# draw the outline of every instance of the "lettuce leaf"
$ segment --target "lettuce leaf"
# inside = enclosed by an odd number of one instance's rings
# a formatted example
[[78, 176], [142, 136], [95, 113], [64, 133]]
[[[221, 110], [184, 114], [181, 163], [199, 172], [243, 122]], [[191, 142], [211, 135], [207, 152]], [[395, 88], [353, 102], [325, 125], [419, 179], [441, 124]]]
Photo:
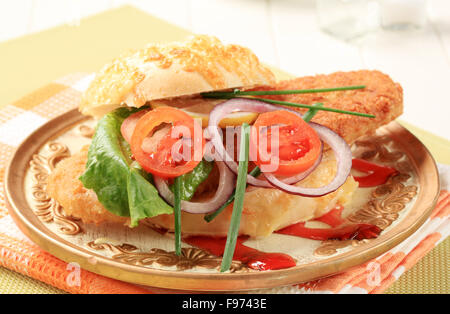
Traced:
[[[200, 184], [207, 179], [212, 170], [213, 166], [213, 162], [209, 162], [203, 159], [192, 171], [181, 176], [181, 200], [190, 200], [194, 196], [195, 192]], [[173, 193], [174, 190], [174, 185], [172, 185], [169, 187]]]
[[166, 203], [159, 195], [157, 189], [148, 181], [144, 177], [139, 170], [135, 168], [131, 168], [127, 182], [127, 187], [129, 204], [131, 221], [131, 226], [133, 227], [137, 226], [140, 220], [146, 218], [157, 216], [161, 214], [173, 214], [173, 208]]
[[129, 144], [123, 138], [120, 131], [121, 124], [127, 117], [138, 110], [130, 110], [126, 108], [119, 108], [103, 117], [98, 123], [88, 154], [86, 169], [80, 179], [86, 188], [94, 190], [99, 200], [108, 211], [119, 216], [131, 217], [132, 226], [136, 226], [140, 219], [156, 216], [162, 214], [173, 214], [173, 208], [166, 203], [158, 194], [157, 190], [149, 181], [144, 171], [131, 166], [132, 162]]
[[106, 115], [99, 121], [89, 149], [86, 170], [80, 178], [81, 181], [86, 188], [94, 190], [99, 200], [108, 211], [120, 216], [130, 216], [126, 184], [129, 172], [129, 165], [132, 161], [129, 157], [130, 148], [121, 135], [120, 130], [121, 125], [125, 118], [133, 113], [125, 108], [121, 108]]

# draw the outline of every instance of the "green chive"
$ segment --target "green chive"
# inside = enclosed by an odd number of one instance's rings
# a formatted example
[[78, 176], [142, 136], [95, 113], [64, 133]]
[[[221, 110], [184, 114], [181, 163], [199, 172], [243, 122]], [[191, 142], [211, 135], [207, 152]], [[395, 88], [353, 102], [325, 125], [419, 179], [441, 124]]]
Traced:
[[[309, 122], [314, 116], [318, 111], [318, 109], [316, 108], [311, 108], [303, 115], [303, 119], [305, 122]], [[324, 104], [322, 103], [316, 103], [312, 105], [315, 107], [323, 107]]]
[[355, 86], [349, 86], [328, 88], [312, 89], [288, 90], [279, 90], [257, 91], [241, 91], [238, 89], [236, 89], [232, 92], [209, 92], [200, 94], [204, 97], [209, 98], [226, 98], [230, 97], [231, 98], [239, 96], [249, 96], [272, 95], [300, 94], [329, 92], [351, 90], [363, 89], [367, 86], [361, 85]]
[[234, 253], [238, 235], [244, 200], [244, 193], [245, 195], [247, 177], [249, 156], [249, 140], [250, 128], [248, 124], [244, 123], [242, 127], [239, 160], [239, 164], [236, 188], [235, 191], [235, 200], [233, 206], [233, 210], [228, 233], [220, 271], [223, 272], [229, 270]]
[[174, 217], [175, 223], [174, 221], [175, 233], [175, 251], [176, 255], [181, 255], [181, 185], [182, 181], [180, 177], [176, 177], [174, 181]]
[[285, 106], [289, 106], [301, 108], [313, 109], [326, 111], [339, 113], [352, 115], [371, 118], [375, 118], [375, 116], [371, 114], [367, 114], [358, 112], [342, 110], [328, 107], [316, 107], [312, 105], [309, 105], [294, 103], [283, 101], [274, 100], [262, 98], [254, 98], [252, 97], [251, 99], [263, 101], [268, 103], [284, 105]]
[[[204, 220], [208, 222], [210, 222], [215, 218], [229, 205], [234, 201], [235, 197], [235, 192], [233, 192], [233, 193], [229, 198], [220, 208], [213, 212], [204, 216]], [[249, 174], [250, 175], [254, 177], [260, 176], [261, 172], [260, 168], [256, 166]]]

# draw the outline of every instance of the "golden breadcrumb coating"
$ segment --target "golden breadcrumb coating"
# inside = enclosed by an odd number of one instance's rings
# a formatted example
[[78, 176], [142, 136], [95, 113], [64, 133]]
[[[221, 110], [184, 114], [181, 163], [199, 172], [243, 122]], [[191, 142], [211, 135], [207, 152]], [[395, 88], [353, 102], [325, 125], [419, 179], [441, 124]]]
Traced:
[[[372, 133], [380, 126], [388, 123], [402, 114], [403, 110], [403, 91], [400, 84], [393, 82], [389, 76], [378, 71], [361, 70], [350, 72], [338, 72], [327, 75], [310, 76], [281, 81], [270, 87], [259, 88], [259, 90], [280, 90], [325, 88], [346, 86], [365, 85], [366, 89], [334, 92], [290, 95], [264, 96], [268, 98], [311, 105], [320, 101], [327, 107], [372, 114], [377, 118], [367, 118], [344, 114], [320, 111], [313, 117], [312, 121], [328, 127], [344, 138], [348, 143], [352, 143], [358, 138]], [[307, 109], [294, 108], [303, 114]]]
[[85, 188], [79, 178], [83, 174], [87, 160], [88, 145], [79, 152], [70, 157], [65, 159], [58, 163], [55, 169], [48, 178], [47, 189], [48, 195], [56, 200], [63, 208], [65, 213], [74, 217], [81, 218], [86, 223], [93, 223], [98, 224], [104, 222], [113, 222], [126, 223], [129, 219], [115, 215], [106, 210], [98, 200], [94, 191]]

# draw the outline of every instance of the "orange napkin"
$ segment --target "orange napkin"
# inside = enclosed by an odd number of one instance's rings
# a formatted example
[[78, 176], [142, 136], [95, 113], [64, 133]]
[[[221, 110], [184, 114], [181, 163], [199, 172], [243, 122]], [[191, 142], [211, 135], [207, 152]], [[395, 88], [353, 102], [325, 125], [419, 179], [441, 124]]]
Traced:
[[[377, 258], [362, 265], [354, 267], [340, 274], [312, 282], [286, 287], [260, 290], [256, 292], [271, 293], [381, 293], [433, 248], [447, 237], [450, 231], [450, 192], [443, 190], [433, 214], [421, 228], [409, 238], [393, 249]], [[45, 252], [25, 237], [18, 229], [8, 214], [2, 189], [0, 193], [0, 265], [44, 282], [71, 293], [156, 293], [169, 291], [148, 287], [143, 287], [114, 280], [83, 270], [79, 270], [78, 282], [73, 279], [74, 267]], [[78, 106], [82, 92], [87, 86], [91, 77], [83, 73], [76, 73], [60, 79], [11, 104], [0, 109], [0, 179], [3, 183], [4, 172], [8, 161], [14, 150], [28, 134], [52, 118]], [[448, 168], [443, 167], [445, 173], [440, 172], [449, 182], [450, 172]]]

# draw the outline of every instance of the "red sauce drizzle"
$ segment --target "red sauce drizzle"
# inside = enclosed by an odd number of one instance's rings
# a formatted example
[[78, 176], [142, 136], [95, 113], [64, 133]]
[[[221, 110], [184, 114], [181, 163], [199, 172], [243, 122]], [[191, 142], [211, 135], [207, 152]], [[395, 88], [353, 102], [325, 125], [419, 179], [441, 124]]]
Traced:
[[362, 176], [360, 177], [354, 176], [354, 179], [359, 183], [359, 187], [374, 187], [386, 183], [389, 177], [398, 173], [396, 169], [386, 166], [381, 166], [367, 161], [362, 159], [356, 158], [352, 160], [352, 168], [357, 170], [369, 174], [366, 176]]
[[[236, 246], [233, 258], [233, 260], [241, 261], [249, 267], [256, 270], [272, 270], [288, 268], [295, 266], [297, 261], [290, 256], [283, 253], [266, 253], [244, 245], [243, 243], [249, 238], [242, 236], [237, 239]], [[203, 236], [194, 236], [183, 239], [183, 241], [191, 245], [205, 250], [214, 255], [222, 256], [224, 252], [226, 242], [226, 238], [218, 238]]]

